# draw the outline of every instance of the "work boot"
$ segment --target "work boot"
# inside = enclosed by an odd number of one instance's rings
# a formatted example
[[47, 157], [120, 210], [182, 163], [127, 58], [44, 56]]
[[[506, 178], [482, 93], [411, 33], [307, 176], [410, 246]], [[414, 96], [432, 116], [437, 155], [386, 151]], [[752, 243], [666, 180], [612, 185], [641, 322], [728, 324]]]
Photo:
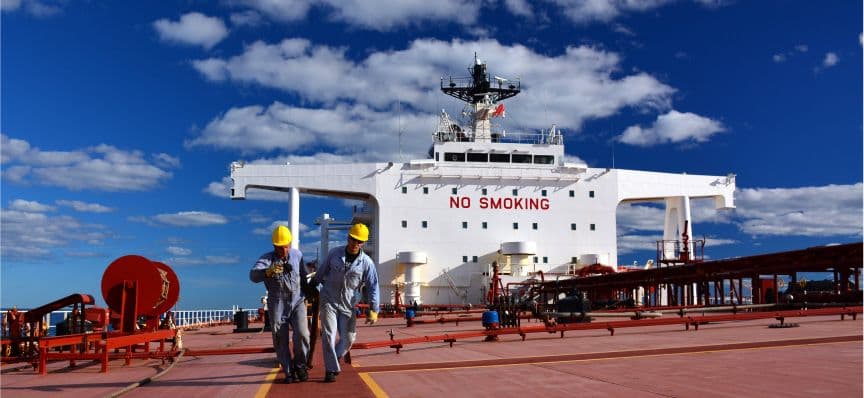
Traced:
[[329, 383], [335, 382], [336, 380], [336, 376], [337, 376], [339, 372], [331, 372], [329, 371], [325, 373], [325, 375], [324, 382]]
[[350, 351], [344, 354], [343, 359], [344, 363], [349, 364], [351, 364], [351, 360]]
[[308, 372], [306, 368], [304, 367], [300, 367], [295, 370], [296, 381], [300, 382], [304, 382], [308, 380]]

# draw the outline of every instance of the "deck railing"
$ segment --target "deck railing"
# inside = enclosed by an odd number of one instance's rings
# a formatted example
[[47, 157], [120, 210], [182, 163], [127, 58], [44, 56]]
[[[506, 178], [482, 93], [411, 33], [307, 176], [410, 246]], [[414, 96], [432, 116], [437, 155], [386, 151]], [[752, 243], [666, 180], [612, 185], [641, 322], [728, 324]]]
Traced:
[[[174, 325], [179, 328], [190, 328], [211, 326], [233, 322], [235, 312], [239, 310], [236, 306], [234, 309], [222, 310], [217, 309], [195, 310], [173, 310]], [[48, 314], [43, 322], [48, 328], [47, 334], [50, 336], [56, 335], [56, 325], [70, 317], [72, 310], [58, 310]], [[4, 319], [3, 324], [2, 333], [3, 337], [8, 335], [8, 326], [5, 321], [7, 310], [1, 310], [0, 315]], [[257, 309], [244, 309], [243, 311], [247, 313], [247, 317], [253, 317], [257, 316]], [[19, 310], [19, 312], [26, 312], [26, 310]]]

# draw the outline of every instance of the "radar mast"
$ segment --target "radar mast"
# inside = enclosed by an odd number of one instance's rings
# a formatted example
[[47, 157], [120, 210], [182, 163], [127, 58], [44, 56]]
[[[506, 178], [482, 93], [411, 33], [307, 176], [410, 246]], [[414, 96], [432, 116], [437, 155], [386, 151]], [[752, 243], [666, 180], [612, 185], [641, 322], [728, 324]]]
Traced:
[[485, 65], [475, 54], [474, 66], [468, 69], [471, 74], [469, 78], [457, 78], [451, 77], [441, 79], [441, 90], [446, 94], [461, 100], [472, 106], [473, 110], [474, 142], [490, 142], [492, 137], [491, 130], [491, 118], [504, 115], [504, 104], [499, 102], [516, 95], [520, 92], [521, 86], [519, 80], [511, 80], [494, 75], [494, 85]]

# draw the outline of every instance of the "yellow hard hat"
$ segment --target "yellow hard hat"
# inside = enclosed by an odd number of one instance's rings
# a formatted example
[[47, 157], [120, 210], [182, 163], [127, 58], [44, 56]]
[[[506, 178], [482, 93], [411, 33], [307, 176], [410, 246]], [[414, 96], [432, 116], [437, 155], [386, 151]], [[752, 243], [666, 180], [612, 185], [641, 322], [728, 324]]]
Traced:
[[274, 246], [284, 247], [290, 245], [292, 239], [292, 235], [290, 229], [282, 225], [278, 225], [273, 231], [272, 236], [272, 242]]
[[364, 242], [368, 240], [369, 232], [368, 227], [364, 224], [358, 223], [353, 225], [349, 231], [348, 235], [353, 238], [359, 241]]

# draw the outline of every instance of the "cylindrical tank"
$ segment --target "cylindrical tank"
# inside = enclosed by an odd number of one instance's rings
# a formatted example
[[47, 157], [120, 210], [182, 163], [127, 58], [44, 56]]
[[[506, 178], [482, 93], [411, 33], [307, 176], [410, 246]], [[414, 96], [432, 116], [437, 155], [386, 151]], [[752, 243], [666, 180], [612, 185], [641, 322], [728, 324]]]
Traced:
[[502, 242], [500, 248], [500, 253], [505, 259], [503, 272], [516, 276], [526, 276], [527, 272], [531, 270], [531, 264], [533, 264], [533, 257], [537, 254], [536, 242], [530, 241], [515, 241], [511, 242]]
[[405, 284], [405, 303], [411, 304], [415, 302], [420, 303], [422, 302], [420, 290], [420, 284], [419, 280], [422, 279], [419, 274], [420, 273], [418, 267], [423, 264], [426, 264], [428, 260], [426, 252], [412, 251], [404, 251], [397, 254], [397, 261], [403, 265], [405, 272], [404, 276]]
[[497, 328], [499, 325], [499, 316], [497, 311], [493, 310], [489, 310], [482, 313], [482, 323], [484, 327], [489, 328]]

